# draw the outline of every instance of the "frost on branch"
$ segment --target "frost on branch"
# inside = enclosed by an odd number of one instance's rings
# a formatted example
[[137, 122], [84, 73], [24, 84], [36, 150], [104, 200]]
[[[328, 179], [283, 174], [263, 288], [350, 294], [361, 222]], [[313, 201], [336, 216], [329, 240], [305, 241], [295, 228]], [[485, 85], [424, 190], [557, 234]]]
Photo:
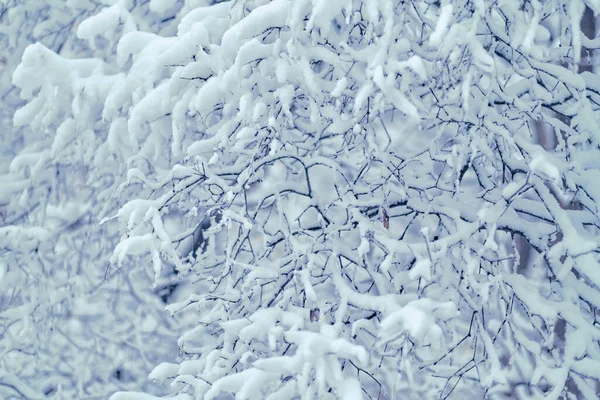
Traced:
[[[238, 398], [510, 398], [530, 396], [548, 398], [593, 398], [600, 360], [600, 332], [595, 315], [600, 302], [597, 199], [599, 82], [595, 74], [579, 71], [583, 47], [592, 52], [599, 43], [581, 32], [580, 23], [587, 1], [514, 2], [468, 1], [359, 1], [258, 0], [225, 2], [203, 8], [190, 1], [180, 8], [178, 31], [163, 35], [127, 28], [127, 18], [119, 14], [123, 32], [114, 57], [90, 68], [78, 62], [80, 85], [89, 74], [98, 74], [103, 83], [93, 92], [105, 132], [98, 151], [127, 165], [114, 189], [122, 207], [102, 213], [102, 225], [121, 234], [111, 259], [114, 269], [126, 270], [136, 264], [148, 267], [158, 284], [167, 268], [195, 283], [189, 296], [166, 307], [173, 316], [189, 308], [197, 312], [197, 325], [179, 338], [180, 363], [160, 364], [149, 376], [158, 381], [170, 380], [170, 389], [183, 398], [213, 398], [234, 393]], [[56, 135], [56, 152], [72, 134], [70, 121]], [[175, 4], [151, 2], [150, 11], [163, 14]], [[87, 39], [98, 33], [88, 23], [80, 34]], [[64, 63], [37, 46], [27, 50]], [[542, 143], [542, 131], [551, 134], [554, 144]], [[113, 9], [97, 18], [116, 18]], [[33, 100], [25, 107], [43, 107]]]
[[[192, 254], [180, 253], [182, 271], [190, 271], [197, 284], [189, 299], [167, 306], [171, 314], [193, 306], [198, 312], [199, 326], [179, 339], [183, 360], [178, 372], [169, 368], [172, 390], [204, 399], [231, 392], [242, 398], [349, 397], [387, 398], [401, 393], [408, 398], [510, 396], [530, 391], [553, 398], [566, 392], [579, 396], [593, 391], [595, 377], [577, 364], [599, 362], [595, 308], [599, 303], [596, 192], [591, 176], [598, 171], [590, 156], [597, 153], [596, 76], [573, 69], [582, 39], [578, 28], [584, 4], [564, 8], [557, 2], [529, 5], [446, 2], [441, 8], [427, 2], [278, 1], [235, 2], [190, 10], [173, 38], [147, 38], [124, 79], [131, 82], [148, 62], [144, 54], [152, 43], [170, 45], [150, 62], [164, 74], [130, 108], [127, 126], [134, 149], [157, 159], [157, 143], [167, 144], [174, 169], [144, 177], [147, 181], [164, 182], [152, 196], [158, 215], [165, 216], [175, 207], [185, 214], [200, 206], [210, 222], [205, 246]], [[535, 255], [531, 265], [521, 265], [512, 241], [523, 236]], [[535, 121], [555, 133], [557, 146], [545, 149], [536, 143]], [[150, 219], [144, 219], [127, 228], [131, 235], [151, 235]]]

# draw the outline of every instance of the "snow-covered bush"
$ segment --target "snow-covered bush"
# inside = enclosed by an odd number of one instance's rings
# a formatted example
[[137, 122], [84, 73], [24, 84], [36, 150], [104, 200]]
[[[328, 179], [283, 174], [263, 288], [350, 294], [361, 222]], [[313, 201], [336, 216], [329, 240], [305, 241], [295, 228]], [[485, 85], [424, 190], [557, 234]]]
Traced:
[[[600, 301], [598, 185], [598, 108], [600, 81], [594, 73], [581, 69], [600, 42], [583, 34], [580, 23], [586, 9], [600, 11], [597, 1], [563, 0], [536, 1], [260, 0], [207, 3], [152, 0], [136, 15], [174, 27], [171, 33], [154, 23], [138, 24], [124, 0], [110, 5], [80, 24], [76, 34], [106, 54], [92, 58], [63, 58], [38, 43], [27, 48], [12, 80], [29, 103], [15, 114], [14, 122], [45, 134], [11, 162], [11, 172], [23, 171], [21, 202], [58, 197], [41, 203], [39, 219], [19, 222], [7, 235], [31, 254], [59, 254], [52, 240], [54, 233], [41, 223], [69, 204], [65, 193], [91, 197], [76, 203], [86, 219], [86, 243], [80, 233], [61, 246], [69, 255], [79, 254], [98, 270], [98, 260], [109, 258], [107, 273], [130, 279], [113, 281], [112, 291], [121, 291], [128, 283], [137, 305], [153, 302], [137, 296], [133, 273], [150, 271], [158, 288], [176, 277], [189, 283], [185, 297], [166, 306], [171, 315], [195, 309], [196, 325], [179, 337], [179, 361], [161, 363], [148, 375], [151, 381], [168, 382], [179, 398], [209, 399], [233, 393], [238, 398], [595, 398], [600, 372], [600, 330], [595, 313]], [[113, 312], [130, 310], [132, 322], [140, 320], [137, 308], [115, 298]], [[136, 322], [128, 333], [158, 340]], [[119, 392], [111, 399], [148, 398], [141, 393]], [[159, 330], [169, 331], [168, 318], [153, 314]], [[65, 291], [76, 299], [87, 299], [72, 283]], [[78, 260], [70, 280], [86, 276]], [[540, 131], [552, 136], [552, 145], [540, 141]]]
[[[99, 216], [119, 210], [113, 194], [126, 177], [128, 166], [125, 160], [107, 157], [108, 126], [101, 121], [101, 96], [106, 95], [103, 85], [120, 77], [102, 76], [118, 73], [99, 58], [113, 59], [110, 41], [97, 39], [92, 46], [75, 36], [83, 21], [101, 11], [104, 6], [93, 1], [0, 1], [0, 205], [0, 399], [67, 399], [106, 398], [118, 390], [143, 390], [160, 394], [168, 391], [145, 378], [155, 364], [176, 357], [177, 323], [164, 312], [164, 304], [151, 288], [152, 279], [143, 266], [118, 273], [108, 268], [111, 254], [120, 237], [118, 230], [98, 226]], [[130, 8], [129, 15], [143, 27], [153, 26], [148, 5]], [[155, 17], [161, 30], [168, 30], [170, 25]]]

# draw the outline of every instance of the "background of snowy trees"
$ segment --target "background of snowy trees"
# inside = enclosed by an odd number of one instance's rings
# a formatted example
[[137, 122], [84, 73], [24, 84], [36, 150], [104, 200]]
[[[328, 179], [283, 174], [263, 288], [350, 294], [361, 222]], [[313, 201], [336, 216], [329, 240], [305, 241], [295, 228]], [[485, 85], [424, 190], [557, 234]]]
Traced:
[[267, 0], [219, 2], [204, 0], [4, 1], [0, 5], [0, 354], [0, 397], [9, 398], [149, 399], [170, 393], [183, 400], [235, 396], [240, 399], [327, 398], [500, 398], [595, 399], [600, 378], [600, 279], [599, 248], [600, 85], [592, 52], [600, 46], [593, 19], [600, 9], [598, 0], [500, 1], [435, 1]]

